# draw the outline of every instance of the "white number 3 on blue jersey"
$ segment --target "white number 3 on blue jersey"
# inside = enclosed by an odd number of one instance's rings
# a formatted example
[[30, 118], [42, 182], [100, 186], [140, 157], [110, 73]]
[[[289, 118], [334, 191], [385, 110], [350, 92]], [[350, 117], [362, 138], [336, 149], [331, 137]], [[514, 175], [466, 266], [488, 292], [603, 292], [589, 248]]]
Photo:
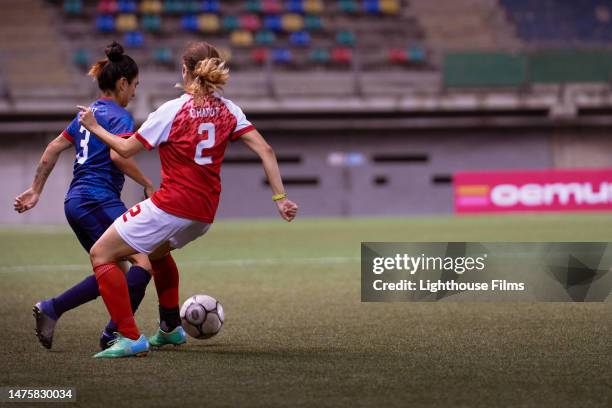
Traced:
[[88, 144], [90, 137], [90, 132], [82, 126], [81, 125], [79, 132], [81, 133], [85, 133], [85, 137], [80, 141], [80, 145], [82, 149], [82, 151], [76, 155], [76, 159], [78, 164], [82, 164], [87, 160], [88, 156]]

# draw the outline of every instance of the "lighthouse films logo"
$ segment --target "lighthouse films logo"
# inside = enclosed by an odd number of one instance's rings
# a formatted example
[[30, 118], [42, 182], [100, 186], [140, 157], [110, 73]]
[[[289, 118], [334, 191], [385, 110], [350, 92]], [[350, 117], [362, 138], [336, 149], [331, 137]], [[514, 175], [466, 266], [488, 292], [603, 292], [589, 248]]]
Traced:
[[362, 243], [361, 271], [362, 275], [362, 301], [497, 301], [573, 301], [580, 302], [609, 301], [612, 288], [612, 246], [607, 243], [384, 243]]

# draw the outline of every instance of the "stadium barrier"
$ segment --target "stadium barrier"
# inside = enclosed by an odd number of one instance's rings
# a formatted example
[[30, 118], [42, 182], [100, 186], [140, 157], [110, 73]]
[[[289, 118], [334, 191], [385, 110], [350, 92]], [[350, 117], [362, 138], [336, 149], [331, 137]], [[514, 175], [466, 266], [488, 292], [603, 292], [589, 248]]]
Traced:
[[520, 212], [565, 211], [612, 211], [612, 168], [594, 169], [501, 171], [465, 172], [456, 173], [453, 177], [455, 213]]

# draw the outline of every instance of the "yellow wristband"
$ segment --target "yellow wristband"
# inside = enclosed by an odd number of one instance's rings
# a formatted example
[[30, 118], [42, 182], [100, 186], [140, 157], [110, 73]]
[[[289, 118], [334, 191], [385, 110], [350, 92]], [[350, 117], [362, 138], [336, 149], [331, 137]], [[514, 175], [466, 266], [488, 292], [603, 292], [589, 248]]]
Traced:
[[281, 194], [276, 194], [272, 196], [272, 200], [274, 201], [278, 201], [287, 197], [287, 194], [285, 193], [279, 193]]

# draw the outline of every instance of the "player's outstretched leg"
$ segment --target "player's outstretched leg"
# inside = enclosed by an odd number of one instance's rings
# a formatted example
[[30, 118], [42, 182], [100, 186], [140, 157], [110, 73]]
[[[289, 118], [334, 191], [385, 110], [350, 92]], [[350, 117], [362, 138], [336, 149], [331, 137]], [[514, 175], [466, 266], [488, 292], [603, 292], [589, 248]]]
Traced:
[[176, 346], [186, 342], [186, 335], [184, 330], [181, 325], [179, 311], [178, 298], [179, 276], [177, 267], [170, 253], [159, 259], [151, 260], [154, 276], [154, 280], [159, 300], [160, 326], [157, 333], [149, 338], [149, 342], [151, 346], [158, 347], [171, 344]]
[[33, 313], [35, 320], [36, 330], [36, 335], [43, 346], [49, 350], [52, 346], [53, 338], [55, 326], [59, 318], [67, 311], [95, 299], [99, 296], [98, 286], [94, 275], [90, 275], [77, 284], [60, 295], [37, 303], [33, 308]]

